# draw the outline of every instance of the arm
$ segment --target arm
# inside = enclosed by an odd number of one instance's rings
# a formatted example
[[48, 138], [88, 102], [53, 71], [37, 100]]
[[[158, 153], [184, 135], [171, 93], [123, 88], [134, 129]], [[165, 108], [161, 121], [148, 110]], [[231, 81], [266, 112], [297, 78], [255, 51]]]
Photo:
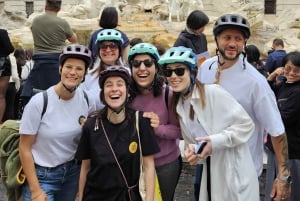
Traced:
[[72, 43], [77, 43], [77, 37], [76, 33], [72, 33], [74, 34], [69, 38], [67, 40]]
[[155, 170], [154, 159], [153, 155], [148, 155], [150, 156], [143, 156], [143, 165], [144, 177], [146, 192], [146, 201], [153, 201], [154, 199], [155, 183], [156, 175]]
[[[289, 176], [290, 174], [289, 166], [288, 153], [288, 146], [287, 141], [286, 134], [282, 134], [282, 135], [275, 137], [271, 137], [277, 161], [278, 170], [278, 174], [277, 175], [285, 176]], [[279, 179], [275, 179], [272, 190], [270, 196], [276, 200], [280, 200], [284, 198], [288, 198], [290, 194], [290, 189], [291, 191], [290, 185], [285, 181], [283, 181]]]
[[23, 170], [26, 176], [27, 182], [28, 182], [31, 193], [31, 199], [36, 201], [41, 200], [46, 200], [47, 198], [46, 194], [40, 186], [39, 183], [38, 178], [37, 178], [34, 164], [34, 160], [32, 156], [32, 145], [34, 144], [36, 137], [36, 135], [24, 135], [20, 134], [19, 152], [20, 156], [21, 164], [23, 168]]
[[125, 63], [128, 64], [128, 53], [130, 49], [130, 45], [126, 45], [128, 46], [122, 48], [122, 57]]
[[87, 174], [89, 172], [90, 168], [90, 160], [83, 160], [82, 162], [80, 174], [79, 185], [79, 191], [78, 193], [79, 201], [82, 201], [83, 197], [84, 187], [85, 187]]
[[151, 125], [154, 129], [158, 127], [159, 125], [159, 118], [157, 114], [153, 112], [143, 112], [143, 116], [144, 118], [148, 118], [150, 119], [150, 123]]

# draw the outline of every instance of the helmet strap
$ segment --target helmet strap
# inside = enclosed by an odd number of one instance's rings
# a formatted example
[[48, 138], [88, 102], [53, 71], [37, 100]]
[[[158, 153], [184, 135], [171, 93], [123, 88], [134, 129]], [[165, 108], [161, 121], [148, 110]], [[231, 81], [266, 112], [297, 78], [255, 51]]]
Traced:
[[72, 93], [76, 90], [78, 86], [72, 87], [73, 88], [69, 88], [64, 84], [62, 82], [63, 87], [70, 93]]

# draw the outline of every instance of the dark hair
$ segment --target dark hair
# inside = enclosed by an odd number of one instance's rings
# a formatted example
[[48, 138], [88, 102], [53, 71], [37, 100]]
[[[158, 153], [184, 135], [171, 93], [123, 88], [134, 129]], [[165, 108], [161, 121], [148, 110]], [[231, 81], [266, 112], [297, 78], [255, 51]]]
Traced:
[[273, 40], [273, 45], [278, 46], [280, 46], [284, 47], [284, 43], [282, 39], [276, 38]]
[[118, 23], [118, 13], [115, 7], [106, 7], [102, 12], [102, 13], [99, 20], [99, 26], [103, 28], [104, 29], [113, 29], [117, 27]]
[[247, 58], [247, 61], [252, 64], [255, 63], [261, 62], [260, 61], [260, 52], [258, 48], [254, 45], [247, 45], [245, 49]]
[[139, 43], [143, 43], [143, 39], [141, 38], [137, 38], [139, 37], [131, 39], [129, 45], [130, 43], [131, 48], [132, 47], [137, 44]]
[[46, 3], [45, 10], [53, 11], [57, 12], [60, 11], [62, 2], [62, 0], [46, 0]]
[[209, 20], [208, 16], [203, 12], [199, 10], [194, 10], [196, 11], [192, 11], [187, 18], [187, 20], [186, 24], [189, 29], [196, 30], [202, 27], [203, 27], [208, 24]]
[[300, 67], [300, 52], [298, 51], [294, 51], [289, 53], [283, 58], [283, 66], [285, 66], [288, 61], [291, 61], [292, 64], [298, 67]]
[[[162, 76], [161, 67], [160, 69], [156, 60], [155, 62], [155, 68], [157, 69], [157, 73], [156, 73], [152, 82], [152, 92], [154, 97], [156, 97], [162, 94], [162, 88], [165, 83], [165, 79], [163, 75]], [[134, 99], [137, 95], [141, 94], [141, 90], [139, 89], [138, 84], [134, 81], [136, 80], [132, 79], [129, 89], [130, 98], [129, 96], [130, 102], [134, 100]]]
[[156, 46], [157, 49], [160, 56], [164, 54], [166, 50], [163, 46], [164, 45], [158, 44], [160, 43], [155, 43], [152, 45]]

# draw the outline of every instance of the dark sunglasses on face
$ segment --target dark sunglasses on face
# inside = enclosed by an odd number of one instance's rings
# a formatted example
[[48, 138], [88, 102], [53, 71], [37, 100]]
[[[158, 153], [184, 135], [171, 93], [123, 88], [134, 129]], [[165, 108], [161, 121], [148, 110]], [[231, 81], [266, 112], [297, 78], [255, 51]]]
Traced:
[[163, 72], [166, 77], [171, 77], [171, 76], [174, 71], [176, 75], [179, 76], [183, 76], [185, 72], [185, 68], [178, 68], [174, 69], [164, 69]]
[[111, 48], [109, 49], [114, 50], [118, 48], [118, 45], [114, 43], [105, 44], [101, 43], [103, 44], [100, 44], [99, 48], [100, 46], [100, 49], [105, 50], [108, 48]]
[[153, 65], [154, 61], [155, 60], [149, 59], [145, 59], [147, 60], [133, 60], [132, 62], [132, 66], [136, 68], [139, 68], [142, 62], [145, 66], [145, 67], [149, 68]]

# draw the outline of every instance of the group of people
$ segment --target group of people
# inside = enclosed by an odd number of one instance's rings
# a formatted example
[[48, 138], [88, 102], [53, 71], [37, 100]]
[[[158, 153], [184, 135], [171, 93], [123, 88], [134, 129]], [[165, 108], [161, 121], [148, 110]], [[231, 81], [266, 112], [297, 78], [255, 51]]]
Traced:
[[[154, 201], [155, 183], [157, 177], [162, 200], [173, 201], [176, 188], [182, 169], [182, 160], [178, 143], [183, 138], [185, 145], [184, 155], [189, 163], [196, 166], [196, 175], [194, 184], [195, 200], [217, 201], [221, 200], [252, 201], [259, 201], [259, 180], [263, 167], [263, 158], [264, 132], [270, 137], [274, 151], [276, 178], [269, 177], [270, 188], [266, 195], [266, 200], [300, 200], [296, 187], [299, 183], [299, 152], [297, 142], [299, 107], [296, 100], [299, 95], [300, 65], [298, 52], [291, 52], [284, 57], [281, 68], [276, 69], [268, 75], [269, 82], [247, 61], [248, 57], [244, 48], [250, 36], [250, 26], [247, 19], [237, 14], [225, 14], [218, 18], [214, 24], [213, 31], [217, 47], [215, 56], [208, 58], [207, 42], [204, 31], [210, 19], [203, 11], [195, 10], [187, 18], [186, 28], [181, 32], [173, 47], [163, 52], [158, 52], [158, 46], [141, 41], [131, 43], [126, 34], [116, 29], [118, 18], [116, 8], [110, 7], [104, 8], [99, 24], [101, 28], [92, 34], [89, 46], [77, 44], [77, 38], [66, 21], [56, 16], [61, 4], [61, 0], [46, 0], [45, 14], [35, 18], [32, 25], [34, 44], [34, 65], [23, 87], [21, 95], [26, 105], [20, 123], [20, 140], [19, 149], [22, 166], [27, 179], [22, 188], [21, 200], [73, 201], [77, 198], [81, 201], [103, 200], [108, 201], [140, 201], [139, 182], [140, 171], [144, 171], [146, 194], [145, 200]], [[272, 79], [283, 73], [287, 80], [275, 85]], [[205, 144], [201, 151], [196, 151], [196, 147], [201, 142]], [[44, 91], [33, 96], [35, 89]], [[74, 44], [64, 45], [66, 39]], [[6, 58], [11, 51], [0, 56]], [[45, 109], [45, 96], [47, 96], [47, 105]], [[52, 32], [57, 33], [54, 41]]]

